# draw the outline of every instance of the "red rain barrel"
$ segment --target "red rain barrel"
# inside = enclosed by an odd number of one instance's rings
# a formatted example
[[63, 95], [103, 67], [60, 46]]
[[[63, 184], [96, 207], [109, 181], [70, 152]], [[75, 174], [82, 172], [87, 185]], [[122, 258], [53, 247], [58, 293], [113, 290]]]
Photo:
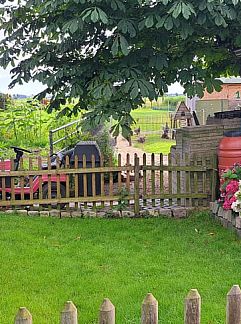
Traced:
[[235, 136], [235, 135], [234, 131], [233, 133], [230, 132], [231, 137], [227, 136], [222, 139], [219, 145], [218, 156], [218, 163], [219, 173], [223, 171], [228, 168], [232, 167], [234, 164], [239, 163], [241, 164], [241, 134], [239, 131], [235, 133], [240, 135], [240, 136]]

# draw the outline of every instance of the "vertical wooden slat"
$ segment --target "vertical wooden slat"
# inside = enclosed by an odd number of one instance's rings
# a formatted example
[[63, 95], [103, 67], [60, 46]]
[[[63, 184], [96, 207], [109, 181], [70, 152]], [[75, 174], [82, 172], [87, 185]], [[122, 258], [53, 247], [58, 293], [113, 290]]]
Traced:
[[[118, 193], [120, 193], [122, 188], [122, 182], [121, 175], [121, 171], [119, 171], [118, 174]], [[118, 167], [121, 167], [122, 160], [121, 158], [121, 154], [118, 154]]]
[[215, 201], [216, 197], [217, 183], [217, 155], [214, 154], [211, 160], [212, 162], [212, 175], [211, 180], [212, 178], [211, 183], [212, 187], [211, 198], [212, 201]]
[[[131, 171], [127, 170], [126, 187], [129, 195], [130, 191], [130, 172]], [[129, 167], [130, 165], [130, 157], [129, 153], [127, 153], [126, 158], [126, 166]]]
[[139, 198], [139, 185], [140, 179], [139, 175], [140, 169], [139, 162], [139, 158], [136, 153], [134, 159], [134, 178], [135, 176], [134, 183], [134, 211], [136, 216], [139, 216], [140, 211]]
[[227, 296], [226, 316], [226, 323], [229, 324], [240, 324], [241, 322], [241, 291], [239, 285], [234, 285], [228, 293]]
[[[42, 175], [38, 176], [39, 178], [39, 198], [41, 201], [43, 197], [42, 188]], [[39, 155], [38, 160], [38, 170], [42, 170], [42, 159]], [[41, 206], [40, 207], [41, 209]]]
[[150, 293], [148, 293], [143, 302], [142, 305], [141, 320], [141, 324], [158, 324], [158, 303], [155, 297]]
[[[13, 200], [14, 202], [15, 198], [15, 178], [13, 177], [12, 176], [10, 181], [11, 183], [11, 200]], [[11, 158], [11, 171], [14, 171], [15, 170], [14, 165], [14, 160], [15, 159]]]
[[[151, 187], [152, 195], [155, 195], [155, 171], [153, 168], [151, 171]], [[151, 166], [155, 166], [155, 156], [153, 152], [151, 155]], [[155, 207], [155, 199], [152, 199], [152, 207]]]
[[[109, 172], [109, 194], [112, 198], [113, 194], [113, 172]], [[109, 159], [109, 167], [110, 167], [114, 166], [112, 164], [112, 156], [110, 156]], [[113, 207], [113, 201], [110, 201], [110, 207]]]
[[[172, 171], [168, 171], [168, 190], [170, 195], [172, 195]], [[168, 156], [168, 166], [171, 166], [172, 164], [171, 153], [169, 153]], [[169, 199], [169, 205], [170, 207], [173, 203], [172, 199]]]
[[62, 310], [61, 315], [60, 324], [78, 324], [77, 312], [77, 308], [76, 307], [73, 303], [72, 301], [67, 301], [65, 304], [63, 311]]
[[[194, 193], [198, 193], [198, 174], [195, 170], [193, 174], [194, 188]], [[198, 158], [196, 154], [194, 154], [193, 157], [194, 163], [194, 167], [198, 165]], [[194, 199], [194, 206], [196, 206], [197, 208], [198, 204], [198, 199]]]
[[[87, 175], [85, 172], [83, 175], [83, 189], [84, 197], [86, 198], [88, 194], [88, 190]], [[85, 153], [83, 156], [83, 169], [86, 169], [87, 162]], [[87, 202], [84, 202], [84, 208], [87, 208]], [[90, 188], [89, 189], [90, 191]]]
[[32, 316], [28, 310], [24, 307], [20, 307], [18, 312], [15, 318], [14, 324], [30, 324], [34, 323], [32, 321]]
[[[96, 197], [96, 173], [92, 173], [92, 178], [91, 176], [92, 184], [92, 193], [93, 197]], [[92, 155], [91, 160], [92, 169], [93, 168], [95, 168], [95, 155]], [[96, 209], [96, 202], [93, 202], [93, 208]]]
[[[20, 196], [22, 202], [24, 199], [24, 177], [22, 174], [20, 177]], [[23, 169], [23, 159], [21, 156], [19, 166], [19, 171], [23, 171], [24, 167]]]
[[[185, 179], [186, 185], [186, 194], [190, 194], [191, 192], [191, 178], [190, 171], [186, 171], [185, 173], [186, 173]], [[185, 165], [188, 166], [190, 165], [190, 161], [189, 156], [186, 152], [185, 157]], [[186, 203], [185, 203], [187, 207], [192, 206], [192, 202], [191, 198], [186, 198]]]
[[[143, 196], [146, 197], [147, 191], [147, 171], [145, 170], [143, 170]], [[146, 153], [144, 153], [143, 156], [143, 168], [146, 167]], [[145, 206], [147, 205], [147, 201], [144, 197], [143, 201], [143, 205]]]
[[[65, 162], [66, 176], [66, 198], [69, 198], [70, 196], [70, 176], [68, 172], [68, 171], [70, 167], [70, 162], [68, 154], [65, 158]], [[69, 203], [67, 203], [66, 208], [68, 211], [69, 209]]]
[[[76, 200], [75, 204], [75, 208], [78, 208], [78, 203], [77, 199], [78, 201], [79, 191], [79, 177], [81, 176], [77, 174], [79, 173], [75, 173], [74, 176], [74, 184], [75, 200]], [[74, 157], [74, 166], [75, 170], [78, 169], [78, 157], [76, 154]]]
[[164, 204], [164, 199], [161, 198], [163, 196], [164, 192], [164, 184], [163, 169], [163, 155], [161, 152], [160, 156], [160, 206], [163, 206]]
[[[181, 175], [180, 171], [178, 171], [176, 172], [177, 176], [177, 195], [180, 195], [181, 191]], [[179, 166], [180, 166], [180, 156], [177, 152], [176, 154], [176, 165]], [[180, 206], [181, 204], [181, 199], [179, 198], [177, 198], [177, 205]]]
[[184, 320], [184, 324], [200, 324], [201, 318], [201, 298], [197, 290], [195, 289], [191, 289], [187, 296], [185, 300]]
[[56, 182], [57, 186], [57, 196], [58, 202], [57, 207], [59, 211], [61, 207], [61, 204], [59, 202], [61, 198], [60, 187], [60, 176], [58, 171], [60, 167], [60, 161], [58, 155], [56, 158], [56, 172], [57, 172], [56, 176], [57, 184]]
[[[105, 173], [101, 172], [101, 196], [104, 196], [105, 195], [104, 184], [104, 174]], [[101, 153], [100, 160], [100, 166], [103, 167], [104, 167], [104, 158], [102, 154]], [[101, 202], [101, 207], [104, 208], [104, 201]]]
[[[207, 171], [203, 171], [202, 174], [202, 190], [204, 194], [207, 194]], [[202, 159], [202, 167], [205, 168], [207, 167], [207, 162], [205, 157], [203, 154]], [[202, 200], [202, 204], [203, 206], [207, 206], [207, 202], [208, 203], [206, 198], [203, 198]]]
[[114, 306], [108, 298], [105, 298], [100, 308], [99, 317], [99, 324], [115, 324], [115, 308]]
[[[6, 178], [4, 177], [2, 177], [2, 200], [5, 201], [6, 201]], [[4, 166], [5, 164], [5, 163], [4, 159], [1, 159], [2, 167], [2, 171], [6, 171]]]
[[[48, 199], [51, 199], [51, 195], [52, 197], [51, 193], [52, 189], [51, 188], [51, 174], [50, 176], [49, 172], [51, 169], [51, 159], [49, 155], [48, 157], [47, 163], [48, 167]], [[51, 205], [49, 202], [48, 207], [49, 211], [51, 209]]]
[[[33, 200], [33, 175], [30, 175], [29, 177], [30, 193], [30, 200]], [[33, 169], [33, 162], [31, 157], [29, 157], [29, 170], [32, 171]]]

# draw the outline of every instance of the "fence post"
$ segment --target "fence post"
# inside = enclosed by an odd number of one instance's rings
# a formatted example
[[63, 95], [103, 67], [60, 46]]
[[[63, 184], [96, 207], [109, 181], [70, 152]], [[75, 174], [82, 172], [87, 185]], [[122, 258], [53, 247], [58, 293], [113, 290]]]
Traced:
[[136, 216], [138, 216], [140, 212], [139, 197], [139, 185], [140, 179], [139, 174], [140, 170], [139, 159], [139, 158], [136, 153], [134, 159], [134, 211]]
[[241, 322], [241, 291], [239, 285], [234, 285], [228, 293], [227, 296], [226, 316], [226, 323], [229, 324], [240, 324]]
[[17, 314], [15, 318], [15, 322], [13, 323], [18, 324], [32, 324], [32, 316], [28, 310], [24, 307], [20, 307]]
[[78, 324], [77, 313], [77, 309], [75, 305], [74, 305], [72, 301], [67, 301], [65, 304], [63, 311], [61, 313], [61, 317], [60, 324]]
[[108, 298], [105, 298], [100, 308], [99, 319], [99, 324], [115, 324], [115, 308], [114, 306]]
[[142, 304], [142, 311], [141, 320], [141, 324], [157, 324], [158, 322], [158, 302], [155, 298], [151, 293], [148, 293], [145, 298]]
[[185, 299], [185, 304], [184, 323], [187, 324], [200, 324], [201, 318], [201, 298], [197, 290], [192, 288]]

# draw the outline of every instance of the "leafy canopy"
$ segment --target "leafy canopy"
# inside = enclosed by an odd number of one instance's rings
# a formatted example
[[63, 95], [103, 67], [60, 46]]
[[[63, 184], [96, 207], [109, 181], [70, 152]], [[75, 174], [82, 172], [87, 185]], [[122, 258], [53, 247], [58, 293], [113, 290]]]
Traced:
[[4, 31], [5, 36], [0, 45], [0, 65], [4, 67], [12, 64], [12, 80], [10, 87], [23, 81], [38, 80], [46, 85], [46, 90], [39, 94], [40, 99], [48, 94], [52, 95], [50, 109], [58, 109], [72, 98], [78, 98], [78, 102], [72, 111], [68, 108], [62, 109], [62, 114], [77, 113], [79, 109], [86, 109], [86, 120], [93, 127], [113, 116], [118, 122], [114, 130], [115, 135], [121, 126], [123, 134], [127, 136], [132, 119], [129, 112], [143, 103], [143, 96], [153, 100], [167, 91], [167, 86], [176, 81], [183, 85], [188, 96], [202, 95], [205, 88], [210, 92], [220, 89], [220, 81], [214, 79], [222, 75], [240, 75], [240, 58], [235, 56], [234, 50], [241, 47], [241, 0], [24, 0], [10, 1], [0, 0], [0, 29]]

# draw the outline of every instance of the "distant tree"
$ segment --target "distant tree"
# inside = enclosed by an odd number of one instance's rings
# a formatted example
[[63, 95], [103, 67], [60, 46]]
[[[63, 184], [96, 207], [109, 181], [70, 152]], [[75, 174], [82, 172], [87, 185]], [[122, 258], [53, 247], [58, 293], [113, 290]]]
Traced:
[[121, 126], [123, 134], [127, 137], [133, 120], [129, 113], [143, 103], [143, 96], [153, 100], [167, 91], [167, 86], [176, 81], [183, 85], [188, 96], [202, 96], [205, 88], [210, 92], [220, 89], [220, 82], [214, 78], [221, 76], [240, 75], [241, 59], [235, 56], [234, 51], [241, 46], [241, 0], [36, 0], [14, 1], [0, 0], [3, 7], [0, 13], [0, 29], [4, 31], [5, 36], [0, 45], [0, 65], [6, 67], [12, 63], [12, 81], [9, 87], [36, 79], [46, 85], [46, 89], [38, 95], [41, 99], [48, 94], [52, 96], [49, 109], [60, 109], [60, 104], [65, 104], [71, 98], [79, 98], [72, 111], [68, 107], [62, 110], [62, 114], [77, 113], [79, 109], [87, 109], [86, 120], [92, 128], [113, 116], [118, 122], [113, 130], [116, 136]]

